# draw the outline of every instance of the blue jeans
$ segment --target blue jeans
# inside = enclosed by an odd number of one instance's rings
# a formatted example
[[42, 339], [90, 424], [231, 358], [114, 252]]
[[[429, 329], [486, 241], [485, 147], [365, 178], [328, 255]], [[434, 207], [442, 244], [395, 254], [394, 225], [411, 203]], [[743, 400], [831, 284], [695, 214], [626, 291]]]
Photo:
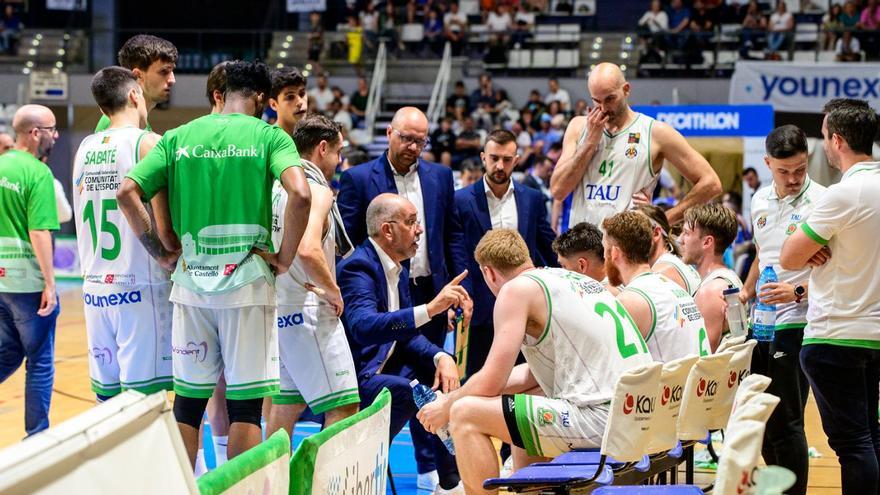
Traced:
[[800, 354], [801, 366], [809, 381], [815, 397], [822, 422], [830, 446], [838, 456], [841, 468], [842, 493], [846, 495], [865, 494], [876, 494], [880, 485], [880, 429], [878, 422], [878, 387], [880, 383], [880, 350], [822, 344], [804, 345]]
[[41, 303], [41, 292], [35, 293], [0, 293], [0, 384], [4, 381], [20, 367], [22, 360], [26, 358], [25, 417], [25, 431], [30, 436], [49, 427], [48, 417], [54, 377], [54, 341], [56, 322], [61, 305], [56, 306], [55, 311], [47, 317], [36, 315]]

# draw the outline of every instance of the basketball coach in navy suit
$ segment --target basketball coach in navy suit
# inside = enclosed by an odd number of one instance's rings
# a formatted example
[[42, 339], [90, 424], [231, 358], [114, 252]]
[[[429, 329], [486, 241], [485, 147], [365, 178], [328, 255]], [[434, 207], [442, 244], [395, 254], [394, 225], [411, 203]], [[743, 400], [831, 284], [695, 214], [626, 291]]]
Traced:
[[[355, 365], [363, 407], [369, 406], [384, 386], [392, 393], [390, 432], [392, 439], [417, 412], [409, 382], [415, 378], [427, 385], [439, 385], [444, 392], [458, 388], [459, 379], [456, 361], [419, 331], [435, 316], [446, 313], [450, 307], [472, 308], [468, 293], [458, 284], [467, 274], [462, 273], [445, 286], [426, 304], [413, 303], [409, 294], [408, 269], [401, 264], [416, 252], [422, 230], [416, 209], [410, 201], [399, 195], [386, 193], [378, 196], [368, 206], [366, 216], [368, 239], [337, 266], [337, 278], [345, 305], [342, 318]], [[431, 440], [441, 488], [454, 489], [459, 481], [454, 458], [446, 451], [438, 437], [431, 435]]]
[[545, 199], [540, 192], [511, 180], [511, 174], [518, 161], [516, 137], [510, 131], [496, 130], [489, 134], [481, 157], [486, 170], [483, 179], [455, 192], [456, 209], [463, 229], [468, 263], [468, 276], [474, 308], [469, 334], [466, 376], [477, 372], [485, 361], [493, 339], [493, 311], [495, 298], [484, 281], [483, 276], [473, 254], [477, 244], [487, 231], [497, 228], [505, 228], [517, 230], [526, 242], [533, 262], [537, 266], [558, 266], [552, 247], [555, 234], [548, 222]]

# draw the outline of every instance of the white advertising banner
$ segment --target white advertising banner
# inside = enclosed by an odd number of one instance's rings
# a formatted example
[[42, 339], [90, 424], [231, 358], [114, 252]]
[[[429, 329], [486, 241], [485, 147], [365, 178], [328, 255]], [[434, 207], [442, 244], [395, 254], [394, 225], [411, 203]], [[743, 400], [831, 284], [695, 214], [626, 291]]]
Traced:
[[876, 109], [880, 108], [880, 63], [868, 63], [850, 64], [828, 63], [762, 62], [737, 62], [730, 86], [729, 104], [771, 104], [776, 111], [788, 112], [821, 113], [824, 104], [833, 98], [852, 98], [866, 100]]
[[326, 11], [326, 0], [287, 0], [286, 5], [288, 13], [307, 13], [315, 11], [318, 12], [322, 12]]

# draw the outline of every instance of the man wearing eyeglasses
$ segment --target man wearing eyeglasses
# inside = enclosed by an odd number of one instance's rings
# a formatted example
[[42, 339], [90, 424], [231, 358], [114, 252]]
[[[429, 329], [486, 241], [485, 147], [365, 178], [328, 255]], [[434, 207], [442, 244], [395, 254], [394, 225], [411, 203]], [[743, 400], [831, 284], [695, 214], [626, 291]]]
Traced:
[[[389, 143], [388, 150], [375, 160], [350, 169], [342, 174], [338, 205], [347, 231], [354, 245], [367, 240], [366, 210], [371, 201], [382, 193], [395, 193], [407, 198], [415, 207], [418, 220], [424, 231], [414, 254], [409, 261], [410, 294], [415, 305], [429, 303], [452, 277], [466, 269], [466, 260], [470, 258], [464, 247], [462, 230], [454, 205], [454, 185], [451, 169], [419, 158], [428, 143], [429, 122], [422, 111], [413, 107], [404, 107], [396, 112], [386, 132]], [[419, 473], [433, 477], [434, 466], [427, 436], [416, 421], [413, 435]], [[444, 313], [437, 316], [419, 330], [434, 344], [443, 347], [450, 318]], [[423, 476], [421, 488], [430, 490], [436, 482], [430, 482]], [[470, 325], [470, 309], [464, 312], [465, 325]], [[468, 280], [463, 283], [469, 293], [471, 286]]]
[[[402, 263], [416, 255], [423, 231], [416, 206], [402, 195], [383, 193], [371, 201], [366, 212], [368, 239], [337, 266], [337, 279], [345, 305], [343, 321], [355, 366], [362, 405], [369, 405], [383, 388], [388, 388], [392, 395], [390, 435], [392, 439], [417, 412], [409, 382], [414, 378], [447, 392], [459, 387], [459, 376], [455, 360], [438, 345], [430, 341], [422, 331], [432, 318], [445, 314], [450, 307], [470, 308], [470, 297], [460, 284], [468, 272], [461, 273], [441, 289], [435, 297], [423, 304], [410, 297], [408, 268]], [[437, 437], [433, 437], [431, 443], [436, 461], [441, 493], [454, 493], [459, 482], [454, 458], [448, 454]]]
[[49, 427], [48, 415], [54, 377], [54, 338], [57, 316], [59, 311], [52, 263], [53, 255], [51, 231], [59, 229], [52, 172], [40, 160], [49, 155], [58, 136], [55, 117], [47, 107], [36, 105], [24, 105], [14, 114], [13, 123], [16, 139], [14, 147], [0, 157], [0, 384], [13, 374], [26, 358], [25, 399], [25, 431], [30, 436]]

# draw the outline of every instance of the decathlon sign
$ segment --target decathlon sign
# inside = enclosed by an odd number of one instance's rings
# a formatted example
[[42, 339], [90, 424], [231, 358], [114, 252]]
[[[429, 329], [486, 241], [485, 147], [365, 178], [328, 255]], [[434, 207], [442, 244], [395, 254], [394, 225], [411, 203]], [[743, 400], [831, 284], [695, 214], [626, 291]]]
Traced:
[[833, 98], [852, 98], [866, 100], [875, 108], [880, 107], [880, 63], [853, 64], [819, 63], [738, 62], [730, 84], [729, 100], [731, 104], [763, 103], [772, 105], [776, 111], [820, 113], [825, 103]]
[[714, 106], [704, 105], [690, 105], [686, 106], [636, 106], [635, 110], [670, 125], [686, 136], [700, 137], [745, 136], [765, 136], [773, 129], [773, 108], [769, 105], [718, 105]]

